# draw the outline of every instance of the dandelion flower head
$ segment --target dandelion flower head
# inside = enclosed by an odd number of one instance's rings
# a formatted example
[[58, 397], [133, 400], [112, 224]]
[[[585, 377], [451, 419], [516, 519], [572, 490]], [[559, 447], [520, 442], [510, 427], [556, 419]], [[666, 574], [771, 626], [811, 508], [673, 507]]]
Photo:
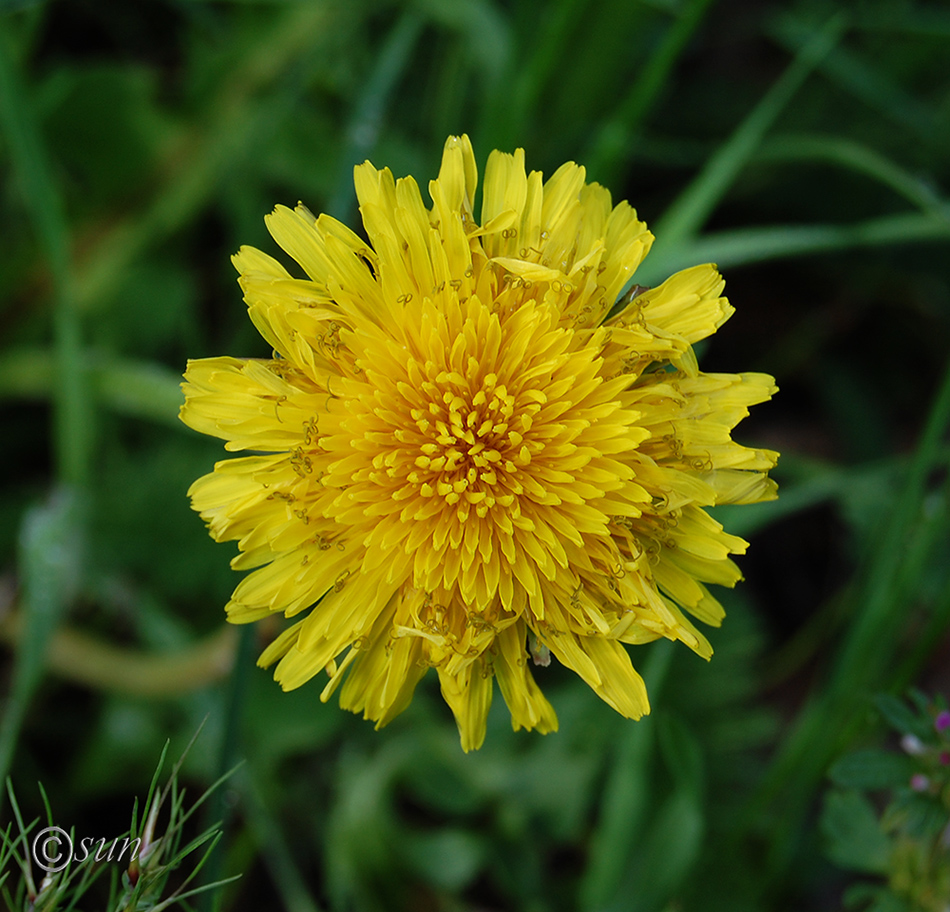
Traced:
[[741, 574], [730, 556], [745, 552], [747, 542], [724, 531], [705, 508], [772, 499], [776, 487], [767, 475], [778, 454], [733, 443], [730, 432], [751, 407], [774, 394], [774, 379], [761, 373], [725, 374], [700, 372], [692, 346], [715, 331], [733, 313], [714, 265], [691, 267], [650, 290], [634, 286], [614, 308], [654, 239], [628, 202], [614, 206], [606, 188], [585, 181], [584, 168], [568, 162], [547, 179], [525, 169], [523, 151], [490, 154], [476, 219], [477, 170], [469, 138], [449, 137], [428, 208], [416, 182], [365, 163], [354, 170], [365, 238], [328, 216], [278, 206], [266, 221], [273, 239], [299, 267], [300, 278], [266, 253], [245, 246], [233, 257], [251, 320], [273, 350], [271, 359], [208, 358], [188, 362], [181, 417], [191, 428], [225, 439], [227, 450], [252, 453], [218, 463], [188, 491], [215, 540], [239, 542], [234, 569], [249, 570], [225, 608], [230, 621], [243, 624], [281, 613], [293, 621], [259, 657], [286, 690], [325, 673], [324, 702], [339, 688], [341, 705], [383, 726], [407, 706], [420, 679], [434, 667], [466, 750], [481, 746], [496, 680], [516, 729], [555, 730], [558, 718], [531, 671], [553, 658], [578, 674], [607, 704], [630, 719], [649, 712], [647, 693], [626, 648], [662, 638], [681, 641], [704, 658], [713, 651], [693, 620], [717, 627], [725, 614], [706, 584], [735, 585]]

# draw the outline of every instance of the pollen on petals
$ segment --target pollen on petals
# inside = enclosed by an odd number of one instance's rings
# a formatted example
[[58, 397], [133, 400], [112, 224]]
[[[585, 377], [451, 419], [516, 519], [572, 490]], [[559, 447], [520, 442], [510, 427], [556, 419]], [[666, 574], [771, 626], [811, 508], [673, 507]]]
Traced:
[[325, 673], [324, 701], [339, 690], [341, 705], [383, 726], [408, 705], [427, 668], [435, 668], [443, 697], [454, 712], [465, 751], [481, 746], [496, 679], [516, 729], [557, 730], [557, 718], [530, 669], [540, 655], [571, 667], [607, 704], [631, 719], [649, 712], [648, 695], [626, 648], [663, 637], [680, 641], [707, 659], [713, 650], [692, 619], [717, 627], [725, 614], [706, 584], [734, 585], [741, 576], [731, 557], [747, 548], [705, 512], [718, 503], [755, 503], [776, 496], [767, 474], [778, 454], [733, 443], [731, 432], [750, 407], [775, 393], [774, 380], [763, 374], [703, 374], [691, 346], [717, 329], [733, 313], [715, 266], [693, 266], [657, 287], [625, 293], [620, 312], [606, 320], [653, 241], [629, 204], [613, 205], [608, 190], [586, 182], [583, 167], [566, 164], [547, 180], [525, 169], [524, 153], [491, 153], [486, 170], [479, 223], [473, 205], [479, 178], [470, 141], [450, 136], [428, 206], [417, 183], [364, 163], [354, 171], [366, 241], [333, 218], [280, 207], [266, 220], [275, 242], [301, 266], [296, 278], [265, 253], [244, 247], [234, 258], [251, 318], [275, 352], [269, 361], [215, 358], [189, 362], [181, 418], [196, 430], [224, 438], [228, 450], [249, 449], [265, 453], [220, 462], [188, 492], [216, 541], [238, 541], [235, 569], [250, 570], [227, 605], [228, 619], [243, 624], [277, 613], [296, 619], [260, 656], [286, 690]]

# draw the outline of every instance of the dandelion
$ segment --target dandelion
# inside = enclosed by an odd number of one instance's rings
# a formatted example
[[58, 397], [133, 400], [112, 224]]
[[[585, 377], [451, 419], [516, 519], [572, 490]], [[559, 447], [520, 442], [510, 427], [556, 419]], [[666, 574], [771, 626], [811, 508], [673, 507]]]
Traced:
[[196, 430], [223, 438], [226, 450], [257, 453], [220, 462], [188, 491], [215, 540], [238, 540], [234, 569], [249, 570], [225, 608], [230, 621], [245, 624], [279, 613], [295, 620], [259, 657], [286, 690], [326, 671], [325, 702], [339, 687], [341, 705], [383, 726], [407, 706], [421, 677], [434, 666], [466, 751], [481, 746], [496, 679], [516, 729], [556, 730], [558, 718], [528, 668], [555, 659], [574, 671], [609, 705], [630, 719], [650, 712], [646, 691], [625, 647], [666, 637], [708, 658], [713, 649], [689, 617], [717, 627], [725, 613], [705, 584], [734, 585], [741, 576], [730, 556], [745, 552], [746, 541], [726, 533], [705, 508], [772, 499], [776, 488], [766, 474], [778, 454], [740, 446], [729, 435], [751, 405], [769, 399], [776, 387], [767, 374], [701, 373], [691, 346], [714, 332], [733, 312], [713, 265], [685, 269], [654, 289], [635, 286], [614, 306], [654, 239], [626, 201], [614, 207], [607, 189], [586, 182], [583, 167], [566, 163], [547, 180], [525, 171], [523, 151], [490, 155], [478, 220], [474, 213], [477, 171], [470, 141], [450, 136], [427, 209], [416, 182], [365, 163], [354, 170], [366, 241], [332, 217], [279, 207], [266, 219], [271, 235], [307, 276], [297, 279], [270, 255], [245, 246], [233, 257], [252, 321], [274, 351], [271, 359], [212, 358], [188, 362], [182, 420]]

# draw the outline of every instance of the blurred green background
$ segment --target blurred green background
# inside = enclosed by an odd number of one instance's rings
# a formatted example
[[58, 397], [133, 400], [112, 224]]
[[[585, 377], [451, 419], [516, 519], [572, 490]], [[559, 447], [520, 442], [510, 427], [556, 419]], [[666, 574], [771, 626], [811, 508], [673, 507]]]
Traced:
[[[950, 8], [942, 1], [752, 0], [140, 0], [0, 2], [0, 648], [0, 769], [9, 770], [27, 817], [43, 812], [35, 782], [43, 781], [58, 824], [102, 837], [123, 832], [168, 737], [175, 756], [208, 716], [184, 775], [197, 794], [236, 759], [247, 759], [210, 813], [226, 819], [217, 873], [244, 875], [215, 897], [222, 909], [433, 910], [704, 910], [838, 909], [850, 875], [830, 862], [817, 820], [828, 766], [846, 750], [885, 739], [871, 697], [915, 684], [929, 692], [950, 690], [950, 507], [947, 477], [950, 381]], [[753, 542], [709, 664], [662, 643], [636, 649], [635, 662], [649, 679], [654, 715], [637, 724], [620, 719], [572, 676], [553, 666], [540, 679], [562, 721], [558, 735], [514, 734], [498, 698], [484, 749], [465, 756], [434, 679], [384, 732], [320, 700], [317, 683], [285, 695], [252, 660], [273, 630], [223, 630], [223, 607], [237, 578], [184, 497], [189, 483], [225, 455], [219, 441], [201, 438], [177, 422], [180, 374], [188, 357], [269, 355], [247, 318], [228, 256], [243, 243], [274, 251], [262, 220], [275, 204], [302, 202], [358, 226], [351, 168], [365, 159], [425, 182], [435, 175], [446, 134], [469, 132], [482, 168], [491, 148], [525, 147], [528, 166], [546, 173], [573, 159], [647, 220], [658, 241], [637, 280], [650, 285], [694, 262], [718, 262], [737, 314], [700, 353], [705, 370], [767, 370], [782, 390], [739, 428], [738, 439], [781, 450], [779, 502], [721, 512], [720, 520]]]

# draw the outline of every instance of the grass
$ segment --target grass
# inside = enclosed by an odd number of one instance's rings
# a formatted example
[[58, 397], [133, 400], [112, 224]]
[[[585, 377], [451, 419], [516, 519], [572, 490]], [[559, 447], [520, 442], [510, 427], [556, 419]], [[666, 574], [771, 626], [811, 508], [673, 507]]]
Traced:
[[[11, 773], [25, 818], [44, 816], [40, 780], [62, 826], [96, 837], [120, 834], [167, 738], [180, 750], [206, 714], [209, 722], [180, 773], [202, 791], [241, 758], [247, 763], [211, 800], [198, 832], [223, 819], [223, 839], [203, 870], [208, 882], [241, 873], [242, 879], [195, 901], [232, 910], [279, 904], [290, 910], [731, 910], [836, 909], [852, 876], [827, 856], [817, 817], [835, 759], [885, 738], [874, 695], [945, 689], [950, 605], [949, 374], [950, 11], [922, 0], [785, 0], [769, 5], [709, 0], [422, 0], [407, 4], [383, 0], [152, 0], [145, 4], [25, 1], [0, 3], [0, 242], [0, 417], [7, 470], [0, 479], [1, 774]], [[222, 633], [222, 608], [236, 579], [188, 506], [184, 491], [222, 452], [176, 422], [179, 375], [188, 357], [268, 354], [246, 317], [227, 257], [243, 243], [271, 249], [261, 218], [277, 203], [303, 203], [357, 225], [351, 167], [366, 158], [424, 181], [434, 173], [446, 133], [469, 132], [481, 164], [491, 148], [525, 147], [529, 166], [547, 172], [572, 159], [636, 207], [658, 239], [636, 282], [652, 285], [682, 266], [717, 261], [738, 312], [699, 356], [707, 369], [773, 371], [782, 393], [744, 425], [739, 437], [781, 450], [779, 501], [719, 516], [753, 543], [709, 665], [660, 645], [639, 648], [636, 663], [654, 680], [652, 717], [626, 723], [553, 665], [545, 682], [562, 723], [558, 735], [512, 734], [502, 712], [492, 715], [485, 749], [463, 756], [451, 719], [431, 686], [383, 733], [319, 700], [312, 687], [284, 695], [253, 663], [255, 632]]]

